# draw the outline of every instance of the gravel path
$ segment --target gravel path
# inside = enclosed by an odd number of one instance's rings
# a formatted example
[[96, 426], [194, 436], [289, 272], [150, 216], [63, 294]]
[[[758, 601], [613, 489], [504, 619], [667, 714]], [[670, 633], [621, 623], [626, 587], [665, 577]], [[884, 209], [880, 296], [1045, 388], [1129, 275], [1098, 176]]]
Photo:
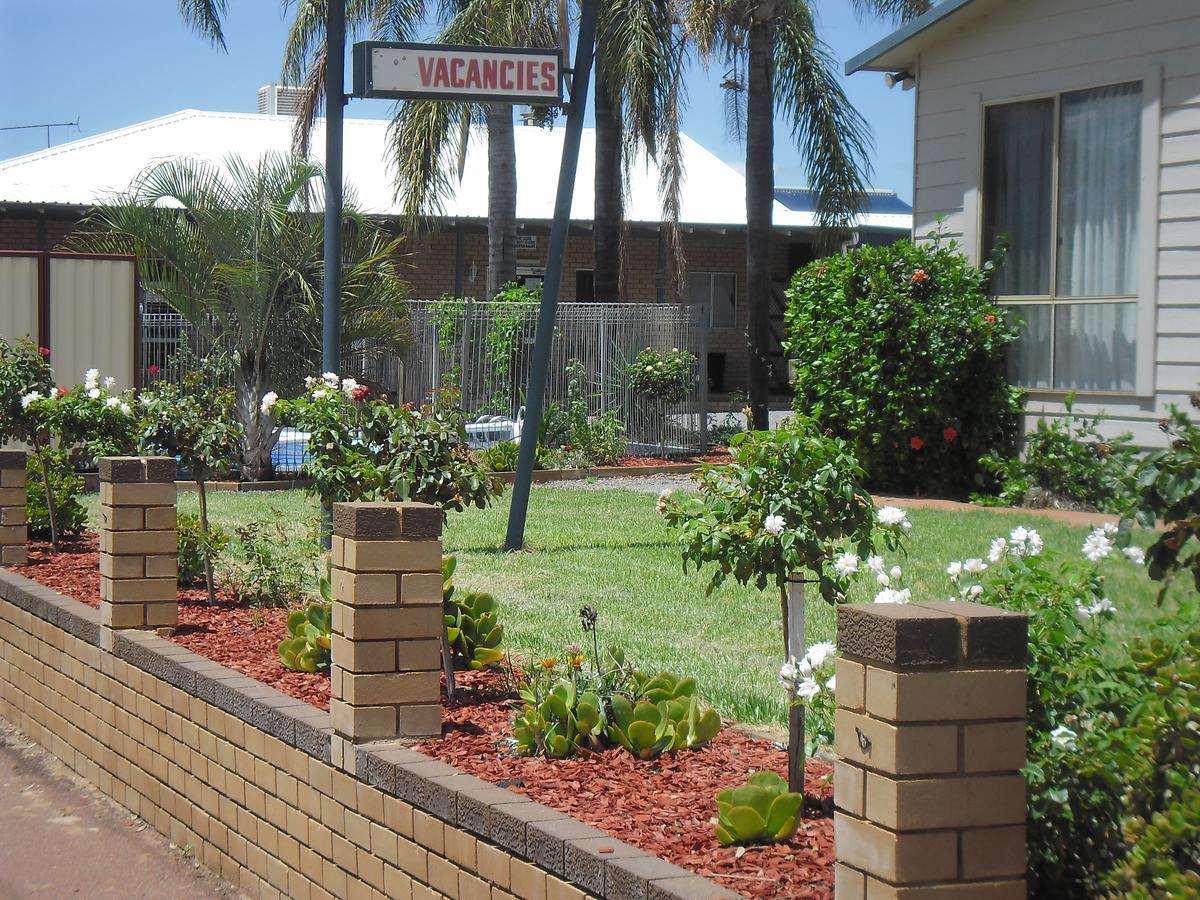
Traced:
[[687, 474], [664, 474], [657, 475], [615, 478], [572, 479], [536, 485], [539, 488], [599, 491], [604, 490], [618, 489], [636, 492], [657, 494], [664, 490], [681, 491], [694, 491], [695, 483]]

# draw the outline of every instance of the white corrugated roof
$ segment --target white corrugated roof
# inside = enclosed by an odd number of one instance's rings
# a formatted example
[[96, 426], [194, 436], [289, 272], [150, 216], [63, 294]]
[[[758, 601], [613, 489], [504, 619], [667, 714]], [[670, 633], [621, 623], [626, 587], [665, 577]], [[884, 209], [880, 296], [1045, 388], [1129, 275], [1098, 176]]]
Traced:
[[[284, 116], [184, 110], [170, 115], [0, 162], [0, 203], [40, 203], [88, 206], [127, 188], [135, 177], [151, 163], [176, 156], [191, 156], [218, 162], [233, 153], [254, 159], [267, 151], [288, 152], [293, 119]], [[745, 184], [741, 174], [686, 135], [682, 142], [686, 168], [680, 221], [690, 225], [736, 226], [745, 224]], [[398, 214], [387, 150], [387, 121], [347, 118], [345, 125], [344, 169], [346, 181], [363, 212], [381, 215]], [[516, 127], [518, 193], [517, 216], [524, 221], [552, 219], [564, 128]], [[472, 130], [465, 173], [443, 213], [450, 218], [486, 219], [487, 210], [486, 131], [480, 128]], [[651, 223], [661, 221], [657, 168], [643, 159], [633, 163], [626, 213], [628, 221]], [[594, 130], [584, 129], [571, 219], [590, 221], [593, 211]], [[776, 201], [773, 219], [777, 227], [812, 228], [811, 212], [793, 211]], [[909, 216], [875, 215], [865, 217], [862, 226], [907, 229], [912, 225]], [[311, 141], [314, 158], [323, 160], [324, 126], [319, 121]]]

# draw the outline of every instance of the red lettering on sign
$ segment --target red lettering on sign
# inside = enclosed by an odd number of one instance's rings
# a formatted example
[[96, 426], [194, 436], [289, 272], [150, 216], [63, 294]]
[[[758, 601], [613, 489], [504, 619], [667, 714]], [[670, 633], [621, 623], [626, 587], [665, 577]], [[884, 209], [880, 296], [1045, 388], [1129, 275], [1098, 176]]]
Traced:
[[475, 59], [470, 59], [467, 65], [467, 72], [465, 80], [465, 84], [468, 89], [473, 87], [478, 89], [482, 86], [479, 61]]
[[450, 63], [450, 75], [451, 85], [458, 90], [464, 87], [463, 79], [460, 73], [462, 68], [465, 64], [465, 60], [461, 58], [454, 58]]
[[524, 68], [526, 71], [526, 84], [529, 90], [536, 90], [538, 63], [531, 59], [525, 61]]
[[499, 79], [499, 84], [502, 89], [507, 90], [512, 90], [514, 86], [513, 83], [511, 73], [515, 63], [510, 60], [505, 60], [500, 62], [499, 67], [500, 74]]
[[418, 57], [419, 76], [423, 87], [429, 87], [433, 72], [434, 65], [432, 60], [425, 57]]
[[486, 59], [482, 61], [482, 88], [489, 90], [495, 90], [497, 87], [497, 61]]
[[447, 61], [443, 56], [437, 59], [435, 71], [434, 82], [434, 87], [451, 87], [449, 76]]
[[550, 61], [546, 61], [541, 64], [541, 68], [543, 80], [543, 90], [549, 92], [554, 92], [556, 87], [556, 66], [554, 62]]

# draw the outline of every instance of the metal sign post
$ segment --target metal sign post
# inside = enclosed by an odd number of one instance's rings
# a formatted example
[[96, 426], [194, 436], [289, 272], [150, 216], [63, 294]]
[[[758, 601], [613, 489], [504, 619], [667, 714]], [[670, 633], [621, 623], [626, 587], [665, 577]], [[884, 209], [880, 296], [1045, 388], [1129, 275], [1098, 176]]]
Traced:
[[544, 403], [544, 398], [565, 250], [594, 51], [597, 10], [597, 0], [586, 0], [583, 4], [572, 82], [569, 107], [543, 291], [535, 336], [535, 346], [525, 401], [526, 413], [522, 431], [505, 544], [507, 552], [523, 548], [525, 524]]
[[[354, 97], [486, 103], [526, 103], [542, 106], [562, 106], [563, 54], [559, 49], [493, 47], [368, 41], [353, 45]], [[510, 551], [522, 548], [553, 333], [595, 43], [597, 0], [584, 0], [574, 66], [570, 71], [571, 85], [566, 128], [542, 300], [539, 310], [532, 366], [526, 393], [526, 409], [505, 546]], [[327, 122], [330, 160], [336, 155], [339, 167], [338, 213], [340, 218], [341, 106], [335, 125], [332, 114]], [[333, 84], [333, 8], [342, 4], [331, 3], [328, 31], [331, 48], [328, 77]], [[327, 202], [326, 227], [328, 269], [329, 206]], [[340, 22], [337, 42], [340, 47], [345, 24]], [[337, 84], [341, 84], [340, 51]], [[330, 310], [327, 286], [326, 315]]]
[[325, 91], [326, 95], [326, 171], [324, 225], [324, 264], [322, 358], [323, 371], [340, 373], [341, 313], [341, 281], [342, 245], [341, 220], [343, 201], [342, 154], [343, 146], [343, 108], [347, 98], [344, 94], [344, 63], [345, 37], [344, 2], [327, 2], [327, 63]]

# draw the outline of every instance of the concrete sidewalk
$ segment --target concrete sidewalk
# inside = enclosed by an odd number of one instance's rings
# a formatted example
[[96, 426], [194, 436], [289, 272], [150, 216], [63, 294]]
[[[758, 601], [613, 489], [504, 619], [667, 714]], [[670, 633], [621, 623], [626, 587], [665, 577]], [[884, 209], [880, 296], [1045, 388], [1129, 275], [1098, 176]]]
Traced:
[[239, 893], [177, 849], [172, 849], [164, 837], [89, 786], [5, 722], [0, 719], [0, 900], [15, 898], [169, 898], [173, 900], [202, 900], [239, 897]]

